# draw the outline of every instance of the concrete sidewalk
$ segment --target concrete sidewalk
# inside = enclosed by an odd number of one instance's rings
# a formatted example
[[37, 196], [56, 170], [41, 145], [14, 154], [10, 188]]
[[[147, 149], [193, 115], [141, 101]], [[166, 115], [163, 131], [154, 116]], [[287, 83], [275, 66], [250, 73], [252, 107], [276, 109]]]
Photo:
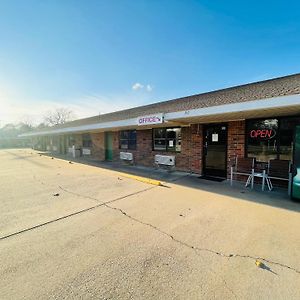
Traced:
[[113, 170], [130, 174], [149, 178], [169, 182], [175, 181], [183, 177], [190, 175], [190, 173], [178, 171], [169, 170], [161, 168], [153, 168], [141, 166], [134, 165], [124, 162], [118, 162], [100, 161], [96, 159], [88, 157], [82, 157], [74, 158], [70, 155], [52, 154], [54, 153], [43, 152], [39, 151], [42, 155], [46, 155], [50, 157], [54, 157], [70, 161], [98, 167], [110, 170]]
[[[55, 157], [65, 160], [98, 167], [104, 169], [121, 172], [129, 174], [157, 180], [167, 183], [175, 182], [180, 185], [197, 189], [208, 191], [212, 191], [221, 195], [226, 195], [234, 197], [238, 197], [241, 199], [246, 199], [249, 201], [257, 201], [264, 204], [279, 207], [290, 209], [298, 211], [300, 204], [291, 200], [287, 193], [287, 189], [275, 187], [271, 192], [266, 189], [263, 193], [261, 190], [261, 185], [255, 184], [253, 190], [244, 187], [244, 182], [234, 181], [233, 187], [229, 185], [229, 180], [225, 180], [221, 182], [217, 182], [204, 179], [198, 174], [179, 171], [176, 171], [169, 169], [132, 165], [125, 162], [117, 162], [99, 161], [99, 160], [87, 157], [72, 158], [71, 155], [55, 155]], [[45, 152], [39, 152], [45, 155], [52, 157], [52, 154]]]

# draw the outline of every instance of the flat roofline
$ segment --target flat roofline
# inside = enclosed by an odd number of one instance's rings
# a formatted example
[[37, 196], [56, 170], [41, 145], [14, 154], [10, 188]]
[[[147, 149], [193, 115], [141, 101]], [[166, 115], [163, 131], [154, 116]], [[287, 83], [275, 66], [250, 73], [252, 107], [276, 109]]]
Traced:
[[[270, 110], [285, 108], [287, 109], [296, 107], [300, 111], [300, 94], [271, 98], [257, 100], [240, 103], [236, 103], [220, 105], [215, 106], [168, 113], [163, 114], [165, 122], [158, 125], [163, 126], [169, 122], [175, 122], [187, 121], [187, 123], [193, 123], [198, 117], [198, 119], [210, 116], [213, 118], [219, 116], [224, 116], [234, 113], [236, 118], [245, 119], [244, 113], [249, 112], [262, 111], [266, 112]], [[84, 125], [47, 130], [39, 132], [32, 132], [19, 135], [19, 137], [26, 137], [48, 135], [55, 135], [80, 132], [97, 131], [113, 130], [132, 127], [134, 128], [138, 126], [140, 129], [149, 127], [149, 124], [147, 127], [137, 125], [137, 118], [131, 118], [122, 120], [100, 123], [96, 123]]]
[[166, 113], [180, 111], [184, 109], [188, 109], [208, 107], [233, 103], [245, 102], [255, 100], [296, 94], [300, 92], [300, 73], [285, 76], [249, 83], [201, 93], [176, 98], [163, 101], [157, 101], [146, 105], [142, 105], [125, 109], [71, 121], [56, 127], [59, 128], [79, 126], [85, 124], [89, 124], [121, 120], [127, 118], [133, 118], [141, 115], [145, 111], [149, 111], [149, 114], [154, 113], [158, 111]]

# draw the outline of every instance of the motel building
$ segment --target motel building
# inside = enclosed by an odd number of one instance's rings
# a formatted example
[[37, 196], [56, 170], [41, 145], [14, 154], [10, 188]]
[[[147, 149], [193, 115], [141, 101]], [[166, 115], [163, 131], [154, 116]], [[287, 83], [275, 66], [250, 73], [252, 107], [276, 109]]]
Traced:
[[[296, 144], [300, 147], [300, 132], [298, 138], [296, 132], [300, 125], [300, 74], [283, 77], [180, 98], [73, 121], [41, 131], [32, 132], [22, 135], [31, 138], [35, 149], [68, 155], [82, 156], [101, 161], [120, 161], [148, 167], [168, 166], [172, 169], [200, 174], [209, 178], [233, 179], [255, 184], [261, 182], [261, 175], [272, 178], [263, 182], [269, 189], [269, 184], [285, 186], [290, 189], [289, 183], [291, 178], [299, 180], [299, 184], [293, 188], [300, 190], [300, 173], [298, 178], [297, 169], [300, 165]], [[254, 176], [249, 178], [249, 174]]]

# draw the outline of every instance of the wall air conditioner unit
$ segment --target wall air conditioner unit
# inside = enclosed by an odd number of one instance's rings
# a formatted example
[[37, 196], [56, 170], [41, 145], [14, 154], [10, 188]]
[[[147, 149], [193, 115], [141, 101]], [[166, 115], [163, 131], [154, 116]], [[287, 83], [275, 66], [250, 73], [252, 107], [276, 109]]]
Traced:
[[82, 155], [91, 155], [91, 150], [87, 148], [82, 148]]
[[174, 166], [175, 166], [175, 156], [158, 155], [155, 155], [155, 164], [159, 165]]
[[133, 154], [129, 152], [120, 152], [120, 158], [121, 160], [132, 161], [133, 159]]

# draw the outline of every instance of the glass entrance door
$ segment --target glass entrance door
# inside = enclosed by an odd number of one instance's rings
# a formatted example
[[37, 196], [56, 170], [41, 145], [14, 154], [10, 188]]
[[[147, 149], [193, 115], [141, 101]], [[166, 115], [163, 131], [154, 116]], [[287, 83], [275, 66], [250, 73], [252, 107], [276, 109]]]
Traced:
[[204, 148], [203, 155], [204, 159], [203, 164], [203, 172], [205, 176], [209, 176], [220, 177], [226, 178], [227, 172], [227, 124], [214, 124], [212, 125], [208, 125], [204, 127]]

